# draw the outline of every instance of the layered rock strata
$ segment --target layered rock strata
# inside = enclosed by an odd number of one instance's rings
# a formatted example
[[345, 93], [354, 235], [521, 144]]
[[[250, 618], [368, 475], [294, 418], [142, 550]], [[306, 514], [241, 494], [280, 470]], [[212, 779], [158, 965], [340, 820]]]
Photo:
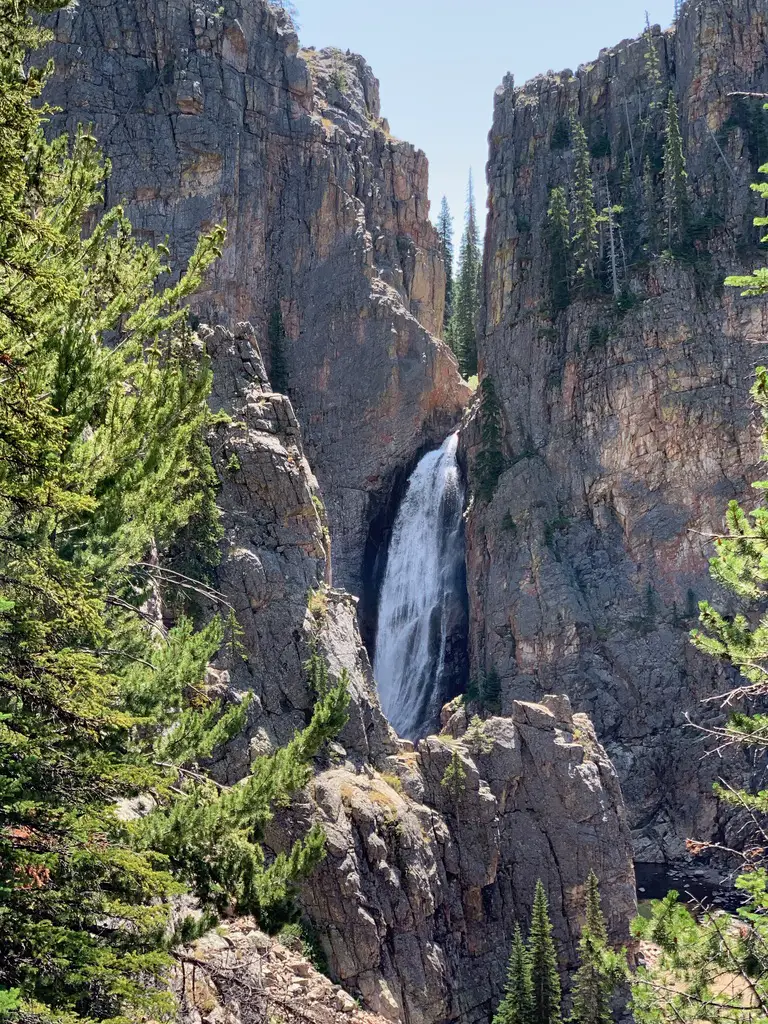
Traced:
[[[701, 715], [700, 701], [728, 688], [725, 669], [696, 654], [688, 640], [700, 599], [713, 595], [706, 562], [730, 498], [754, 502], [749, 483], [759, 475], [759, 432], [748, 398], [752, 368], [766, 356], [767, 307], [722, 287], [724, 276], [764, 262], [750, 219], [761, 210], [748, 186], [768, 154], [768, 135], [760, 99], [738, 98], [733, 92], [768, 92], [768, 5], [762, 0], [687, 0], [675, 30], [621, 43], [576, 72], [548, 73], [517, 89], [509, 76], [497, 92], [488, 169], [489, 191], [481, 372], [492, 378], [502, 407], [505, 471], [490, 505], [476, 503], [467, 529], [473, 673], [498, 672], [504, 703], [561, 690], [590, 715], [619, 772], [640, 859], [681, 858], [686, 837], [708, 838], [725, 834], [710, 787], [723, 765], [705, 757], [702, 736], [686, 725], [685, 712]], [[572, 289], [569, 306], [555, 314], [547, 212], [552, 187], [564, 186], [573, 210], [574, 156], [569, 123], [573, 116], [586, 128], [597, 209], [620, 201], [625, 160], [629, 163], [634, 210], [615, 240], [621, 296], [614, 302], [611, 291], [609, 227], [600, 228], [606, 293], [584, 300]], [[658, 232], [664, 234], [662, 153], [664, 112], [670, 90], [680, 110], [691, 202], [687, 253], [658, 257], [641, 245], [627, 262], [630, 233], [651, 234], [644, 176], [653, 175]], [[470, 463], [483, 447], [475, 420], [463, 436]]]
[[468, 395], [449, 349], [434, 337], [442, 325], [444, 273], [435, 232], [428, 219], [427, 162], [423, 153], [393, 138], [380, 114], [378, 82], [362, 58], [337, 51], [301, 51], [292, 25], [279, 5], [260, 0], [130, 0], [124, 3], [83, 2], [58, 13], [53, 20], [55, 73], [45, 97], [63, 109], [53, 128], [90, 123], [113, 168], [105, 201], [124, 204], [138, 235], [156, 243], [168, 238], [175, 261], [189, 258], [198, 235], [219, 221], [227, 223], [227, 248], [194, 304], [202, 318], [213, 323], [252, 322], [268, 364], [278, 365], [305, 431], [306, 450], [321, 481], [332, 528], [337, 583], [362, 594], [362, 562], [370, 521], [388, 500], [394, 479], [457, 422]]

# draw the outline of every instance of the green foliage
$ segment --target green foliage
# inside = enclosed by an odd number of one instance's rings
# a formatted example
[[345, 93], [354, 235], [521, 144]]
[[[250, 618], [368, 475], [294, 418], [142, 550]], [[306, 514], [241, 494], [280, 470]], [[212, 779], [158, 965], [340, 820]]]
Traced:
[[[736, 275], [726, 278], [726, 285], [743, 289], [743, 296], [761, 296], [768, 293], [768, 268], [762, 267], [757, 269], [750, 275]], [[763, 200], [768, 200], [768, 182], [758, 182], [751, 186], [753, 191]], [[755, 226], [762, 227], [768, 226], [768, 217], [761, 216], [754, 219]], [[768, 163], [758, 168], [761, 174], [768, 174]], [[761, 238], [762, 243], [768, 241], [768, 234]], [[758, 400], [753, 389], [753, 396]]]
[[627, 257], [629, 263], [633, 262], [639, 246], [639, 232], [638, 228], [640, 213], [637, 184], [632, 168], [628, 151], [623, 160], [620, 190], [620, 203], [621, 207], [620, 224]]
[[558, 968], [557, 955], [552, 934], [552, 926], [549, 916], [547, 895], [540, 878], [536, 885], [528, 947], [532, 986], [532, 1021], [536, 1024], [559, 1024], [561, 1017], [561, 989]]
[[562, 150], [566, 149], [570, 146], [571, 138], [570, 123], [567, 118], [560, 118], [556, 124], [553, 130], [550, 143], [550, 147], [552, 151]]
[[609, 135], [603, 130], [601, 134], [596, 137], [591, 141], [589, 149], [591, 157], [595, 159], [602, 159], [611, 156], [611, 147]]
[[[633, 1011], [637, 1024], [664, 1024], [706, 1021], [715, 1024], [757, 1024], [768, 1019], [768, 896], [766, 864], [765, 816], [768, 812], [768, 792], [747, 792], [723, 783], [716, 787], [717, 796], [748, 814], [754, 832], [743, 834], [742, 873], [735, 881], [748, 900], [735, 919], [717, 910], [699, 906], [696, 918], [678, 902], [675, 892], [653, 906], [649, 920], [635, 922], [635, 934], [657, 944], [663, 953], [655, 969], [641, 971], [633, 989]], [[724, 707], [734, 709], [726, 725], [708, 728], [721, 748], [736, 745], [763, 756], [768, 744], [768, 718], [759, 704], [752, 712], [749, 701], [762, 701], [768, 689], [765, 682], [768, 665], [768, 509], [762, 499], [753, 511], [746, 511], [735, 501], [729, 504], [726, 516], [726, 535], [718, 537], [710, 567], [713, 580], [738, 600], [740, 613], [726, 616], [707, 601], [699, 604], [701, 628], [692, 633], [693, 642], [701, 651], [740, 671], [741, 677], [722, 697]], [[759, 366], [751, 395], [763, 418], [763, 452], [768, 452], [768, 370]], [[765, 290], [757, 279], [746, 293], [762, 295]], [[688, 843], [693, 853], [707, 851], [707, 843]], [[767, 481], [754, 484], [762, 498], [768, 487]], [[732, 981], [726, 988], [722, 983], [725, 977]], [[689, 591], [689, 606], [696, 599]]]
[[663, 84], [660, 59], [656, 41], [653, 35], [648, 15], [646, 12], [646, 28], [644, 34], [644, 38], [646, 45], [646, 50], [644, 55], [646, 72], [651, 93], [650, 109], [654, 110], [662, 105], [660, 97]]
[[476, 492], [480, 500], [488, 502], [492, 498], [499, 480], [506, 467], [502, 447], [502, 415], [501, 408], [492, 378], [487, 375], [480, 384], [481, 404], [480, 416], [481, 422], [481, 437], [482, 447], [477, 457], [475, 470], [476, 478]]
[[482, 711], [492, 714], [498, 714], [501, 710], [501, 681], [496, 669], [492, 668], [486, 672], [482, 671], [477, 678], [470, 681], [466, 696], [467, 700], [478, 705]]
[[[189, 888], [205, 909], [240, 907], [266, 921], [297, 878], [322, 856], [322, 835], [316, 830], [267, 866], [258, 840], [269, 816], [308, 776], [311, 759], [344, 718], [347, 698], [343, 679], [319, 701], [308, 728], [231, 790], [215, 786], [198, 764], [243, 727], [249, 700], [227, 706], [213, 699], [206, 682], [207, 665], [225, 640], [226, 625], [218, 618], [198, 632], [184, 615], [168, 630], [156, 608], [183, 608], [191, 591], [216, 602], [216, 592], [170, 568], [179, 546], [208, 566], [221, 531], [206, 433], [214, 421], [207, 404], [212, 373], [189, 323], [186, 302], [221, 249], [223, 229], [202, 238], [185, 272], [170, 285], [165, 249], [138, 244], [120, 208], [98, 215], [108, 171], [88, 133], [45, 141], [46, 108], [34, 106], [47, 71], [28, 66], [27, 50], [43, 41], [22, 0], [0, 0], [0, 97], [3, 156], [0, 167], [0, 633], [0, 1016], [10, 1014], [16, 1001], [25, 1020], [109, 1020], [115, 1024], [169, 1016], [174, 1007], [165, 983], [169, 946], [208, 922], [171, 929], [172, 901]], [[149, 793], [154, 810], [142, 819], [119, 813], [127, 800]], [[53, 11], [62, 4], [43, 0], [36, 11]]]
[[493, 1024], [533, 1024], [533, 991], [530, 959], [524, 944], [520, 926], [516, 924], [507, 975], [504, 996], [493, 1018]]
[[591, 171], [590, 153], [584, 128], [574, 115], [571, 124], [571, 131], [575, 153], [574, 205], [573, 214], [574, 229], [572, 242], [575, 264], [575, 277], [582, 290], [589, 290], [594, 282], [598, 252], [598, 216], [594, 199], [594, 187]]
[[453, 307], [448, 334], [448, 339], [458, 360], [462, 374], [467, 378], [477, 373], [477, 319], [480, 303], [480, 283], [482, 264], [471, 171], [468, 186], [465, 226], [460, 249], [458, 269], [453, 298]]
[[643, 167], [642, 191], [643, 199], [643, 206], [648, 250], [650, 254], [659, 253], [661, 246], [660, 241], [659, 210], [656, 184], [650, 157], [646, 156]]
[[282, 926], [277, 937], [282, 944], [299, 952], [320, 973], [330, 976], [330, 971], [326, 955], [315, 930], [310, 921], [302, 920], [303, 921], [289, 922]]
[[458, 750], [454, 749], [452, 752], [451, 757], [441, 780], [441, 784], [452, 796], [457, 803], [466, 787], [466, 770], [464, 767], [461, 756]]
[[564, 188], [558, 186], [552, 189], [547, 214], [548, 219], [546, 236], [550, 259], [549, 266], [549, 278], [550, 298], [554, 315], [568, 307], [570, 301], [569, 272], [570, 216]]
[[739, 128], [743, 133], [749, 154], [753, 172], [758, 172], [760, 168], [768, 159], [768, 120], [765, 114], [765, 105], [757, 97], [733, 96], [732, 101], [732, 113], [724, 123], [718, 133], [718, 141], [722, 144], [726, 144], [729, 133]]
[[613, 1024], [612, 1003], [614, 993], [627, 974], [626, 954], [613, 951], [609, 946], [606, 926], [601, 907], [598, 878], [591, 871], [587, 882], [586, 905], [586, 919], [579, 943], [579, 966], [573, 978], [572, 997], [573, 1002], [571, 1020], [575, 1024]]
[[465, 741], [472, 752], [478, 755], [490, 753], [494, 746], [492, 738], [485, 732], [485, 725], [478, 715], [474, 715], [470, 722], [465, 735]]
[[453, 312], [454, 276], [454, 258], [453, 219], [445, 195], [441, 203], [440, 213], [438, 217], [437, 226], [441, 255], [444, 263], [446, 279], [444, 316], [443, 321], [443, 329], [448, 328]]
[[688, 179], [677, 105], [674, 95], [670, 90], [666, 111], [665, 139], [663, 172], [664, 178], [664, 204], [667, 244], [671, 250], [686, 245], [690, 216], [690, 203], [688, 185]]
[[281, 306], [278, 301], [273, 307], [270, 316], [268, 327], [268, 339], [270, 347], [270, 381], [275, 391], [285, 394], [288, 388], [288, 370], [286, 358], [285, 345], [286, 337]]

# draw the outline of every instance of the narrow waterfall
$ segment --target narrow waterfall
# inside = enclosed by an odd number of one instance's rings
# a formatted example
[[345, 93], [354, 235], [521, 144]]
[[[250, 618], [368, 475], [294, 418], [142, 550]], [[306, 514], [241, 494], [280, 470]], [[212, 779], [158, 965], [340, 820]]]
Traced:
[[409, 739], [421, 738], [436, 727], [441, 705], [459, 691], [466, 658], [466, 584], [464, 560], [463, 491], [457, 460], [458, 434], [451, 435], [439, 449], [423, 456], [412, 475], [395, 521], [380, 598], [374, 664], [374, 672], [383, 711], [399, 735]]

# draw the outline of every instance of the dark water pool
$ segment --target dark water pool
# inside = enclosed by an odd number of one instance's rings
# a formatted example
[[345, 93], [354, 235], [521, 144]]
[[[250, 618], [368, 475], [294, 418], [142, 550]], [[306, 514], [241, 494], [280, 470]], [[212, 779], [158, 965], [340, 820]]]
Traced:
[[745, 902], [745, 894], [733, 888], [731, 879], [711, 869], [677, 869], [658, 864], [635, 863], [638, 902], [661, 899], [672, 890], [678, 891], [682, 902], [696, 901], [731, 912], [738, 910]]

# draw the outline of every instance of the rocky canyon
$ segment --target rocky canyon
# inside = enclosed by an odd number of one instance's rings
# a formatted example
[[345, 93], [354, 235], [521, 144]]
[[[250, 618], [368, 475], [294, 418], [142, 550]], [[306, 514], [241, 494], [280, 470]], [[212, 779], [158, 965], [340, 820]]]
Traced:
[[[767, 310], [721, 285], [724, 277], [759, 265], [758, 201], [748, 186], [768, 157], [768, 135], [755, 94], [768, 93], [768, 3], [764, 0], [687, 0], [674, 27], [604, 49], [592, 64], [518, 85], [508, 75], [497, 90], [489, 139], [488, 204], [478, 335], [480, 391], [472, 392], [442, 335], [446, 275], [437, 234], [429, 218], [427, 157], [392, 135], [380, 108], [378, 82], [364, 58], [341, 50], [302, 49], [289, 14], [268, 0], [83, 0], [50, 16], [52, 132], [89, 124], [111, 165], [104, 205], [123, 205], [140, 239], [168, 244], [174, 265], [189, 259], [199, 234], [225, 222], [225, 248], [191, 305], [196, 333], [214, 365], [212, 408], [227, 413], [210, 436], [224, 529], [215, 585], [238, 617], [243, 651], [223, 651], [208, 672], [226, 702], [254, 693], [242, 733], [212, 756], [211, 772], [222, 787], [243, 780], [253, 759], [285, 743], [306, 723], [316, 698], [307, 665], [319, 653], [334, 679], [346, 672], [351, 694], [349, 722], [317, 764], [310, 784], [267, 825], [266, 844], [275, 857], [316, 822], [325, 828], [328, 856], [298, 890], [299, 911], [316, 933], [337, 989], [242, 919], [190, 950], [202, 980], [177, 979], [187, 1020], [237, 1024], [260, 1019], [230, 977], [239, 963], [255, 987], [254, 949], [280, 989], [258, 1004], [287, 1015], [283, 989], [293, 984], [299, 1019], [424, 1024], [479, 1024], [489, 1019], [502, 993], [515, 921], [529, 921], [536, 879], [546, 884], [562, 968], [575, 961], [587, 875], [599, 876], [610, 937], [625, 945], [636, 906], [633, 861], [685, 863], [687, 838], [733, 843], [736, 825], [711, 796], [718, 767], [685, 714], [718, 716], [717, 703], [701, 713], [702, 702], [726, 689], [730, 675], [690, 645], [699, 600], [715, 597], [706, 564], [729, 499], [749, 500], [761, 451], [748, 395], [754, 366], [766, 357]], [[447, 704], [428, 736], [414, 743], [396, 734], [382, 713], [371, 668], [379, 597], [397, 512], [416, 464], [459, 427], [467, 587], [452, 620], [463, 622], [456, 672], [470, 696]], [[600, 224], [600, 260], [614, 287], [554, 301], [549, 210], [553, 188], [573, 188], [575, 123], [585, 130], [599, 208], [636, 199], [635, 243], [624, 220], [621, 257], [616, 256], [613, 213]], [[691, 198], [692, 235], [685, 257], [644, 252], [643, 181], [658, 189], [662, 109], [671, 92], [679, 109]], [[482, 410], [490, 380], [499, 404], [498, 476], [491, 496], [478, 493], [478, 467], [488, 449]], [[490, 676], [499, 681], [498, 703], [486, 708], [471, 695]], [[458, 764], [462, 787], [445, 785]], [[733, 755], [742, 778], [755, 771]]]

